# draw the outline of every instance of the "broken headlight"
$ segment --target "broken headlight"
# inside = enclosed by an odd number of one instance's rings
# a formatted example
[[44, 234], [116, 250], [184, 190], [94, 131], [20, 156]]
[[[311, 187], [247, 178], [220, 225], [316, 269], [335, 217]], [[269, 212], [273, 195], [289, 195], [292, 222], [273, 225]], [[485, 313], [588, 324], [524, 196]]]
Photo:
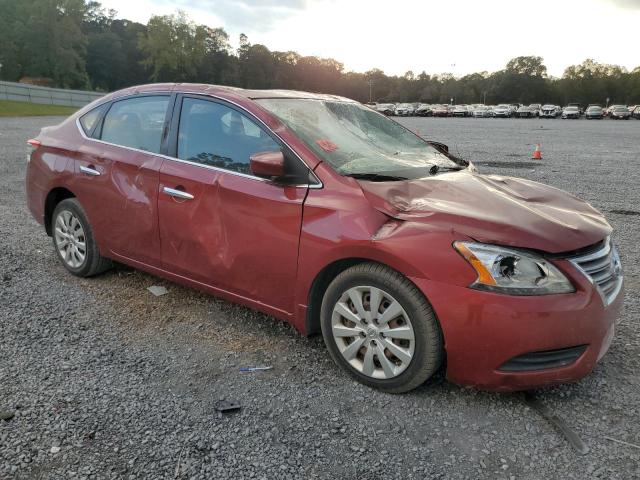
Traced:
[[538, 295], [570, 293], [575, 291], [574, 287], [566, 277], [555, 266], [545, 259], [530, 252], [491, 245], [472, 242], [459, 242], [454, 242], [455, 249], [465, 258], [478, 274], [478, 278], [471, 286], [472, 288], [513, 295]]

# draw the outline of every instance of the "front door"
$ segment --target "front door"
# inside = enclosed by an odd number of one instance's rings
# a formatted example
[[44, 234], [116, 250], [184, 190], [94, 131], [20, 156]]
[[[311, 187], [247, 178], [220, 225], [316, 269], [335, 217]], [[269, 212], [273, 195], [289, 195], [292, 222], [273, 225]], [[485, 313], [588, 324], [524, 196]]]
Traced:
[[176, 104], [169, 152], [176, 160], [165, 159], [160, 171], [159, 220], [163, 269], [286, 313], [293, 312], [298, 247], [303, 203], [308, 187], [285, 186], [251, 175], [248, 158], [254, 153], [280, 150], [284, 147], [249, 116], [229, 105], [200, 97], [179, 97]]

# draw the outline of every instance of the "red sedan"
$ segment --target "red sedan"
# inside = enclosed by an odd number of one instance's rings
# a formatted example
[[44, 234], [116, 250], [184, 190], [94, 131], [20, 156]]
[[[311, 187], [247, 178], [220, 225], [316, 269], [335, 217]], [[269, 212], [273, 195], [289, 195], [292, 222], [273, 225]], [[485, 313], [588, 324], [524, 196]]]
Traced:
[[30, 144], [27, 187], [29, 209], [50, 236], [63, 266], [74, 275], [88, 277], [104, 271], [117, 261], [261, 311], [287, 321], [304, 334], [321, 333], [336, 364], [362, 383], [391, 392], [405, 392], [423, 383], [446, 362], [447, 377], [453, 382], [493, 390], [518, 390], [577, 380], [589, 373], [609, 347], [622, 300], [623, 280], [619, 258], [606, 219], [588, 204], [557, 189], [527, 180], [478, 173], [473, 165], [450, 154], [446, 146], [420, 138], [397, 123], [351, 100], [333, 96], [284, 91], [253, 91], [207, 85], [159, 84], [126, 89], [97, 100], [55, 127], [45, 128]]

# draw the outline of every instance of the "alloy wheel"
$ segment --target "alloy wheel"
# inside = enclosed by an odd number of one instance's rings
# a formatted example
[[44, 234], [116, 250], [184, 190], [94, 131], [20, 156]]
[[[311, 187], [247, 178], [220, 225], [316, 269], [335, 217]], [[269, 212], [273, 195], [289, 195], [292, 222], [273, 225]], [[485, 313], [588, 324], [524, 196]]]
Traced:
[[357, 286], [349, 289], [341, 296], [333, 308], [331, 324], [333, 337], [340, 353], [349, 364], [360, 373], [375, 379], [390, 379], [398, 376], [409, 366], [415, 351], [415, 336], [412, 324], [404, 308], [393, 296], [381, 289], [371, 286]]
[[54, 232], [56, 247], [60, 256], [67, 265], [74, 269], [80, 268], [84, 264], [86, 257], [86, 239], [84, 230], [80, 221], [76, 215], [68, 210], [61, 210], [56, 219]]

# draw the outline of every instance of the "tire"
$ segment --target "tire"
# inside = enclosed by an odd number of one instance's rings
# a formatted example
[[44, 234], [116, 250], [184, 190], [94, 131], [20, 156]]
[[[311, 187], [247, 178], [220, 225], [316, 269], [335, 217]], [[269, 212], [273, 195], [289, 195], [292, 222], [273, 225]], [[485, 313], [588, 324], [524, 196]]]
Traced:
[[79, 277], [88, 277], [96, 275], [110, 269], [113, 265], [110, 259], [101, 256], [94, 239], [93, 233], [85, 212], [78, 200], [74, 198], [62, 200], [55, 208], [52, 217], [51, 229], [55, 252], [64, 267], [72, 274]]
[[[389, 393], [402, 393], [412, 390], [427, 381], [438, 369], [442, 363], [444, 355], [442, 332], [433, 310], [426, 298], [407, 278], [386, 266], [375, 263], [364, 263], [351, 267], [340, 274], [331, 282], [324, 295], [321, 310], [321, 325], [324, 341], [334, 362], [359, 382]], [[377, 289], [381, 300], [375, 314], [370, 311], [372, 297]], [[362, 302], [357, 308], [351, 299], [353, 294]], [[390, 346], [400, 356], [395, 356], [388, 347]], [[365, 314], [358, 316], [359, 306]], [[357, 325], [353, 319], [361, 319]], [[409, 329], [413, 337], [409, 337]]]

